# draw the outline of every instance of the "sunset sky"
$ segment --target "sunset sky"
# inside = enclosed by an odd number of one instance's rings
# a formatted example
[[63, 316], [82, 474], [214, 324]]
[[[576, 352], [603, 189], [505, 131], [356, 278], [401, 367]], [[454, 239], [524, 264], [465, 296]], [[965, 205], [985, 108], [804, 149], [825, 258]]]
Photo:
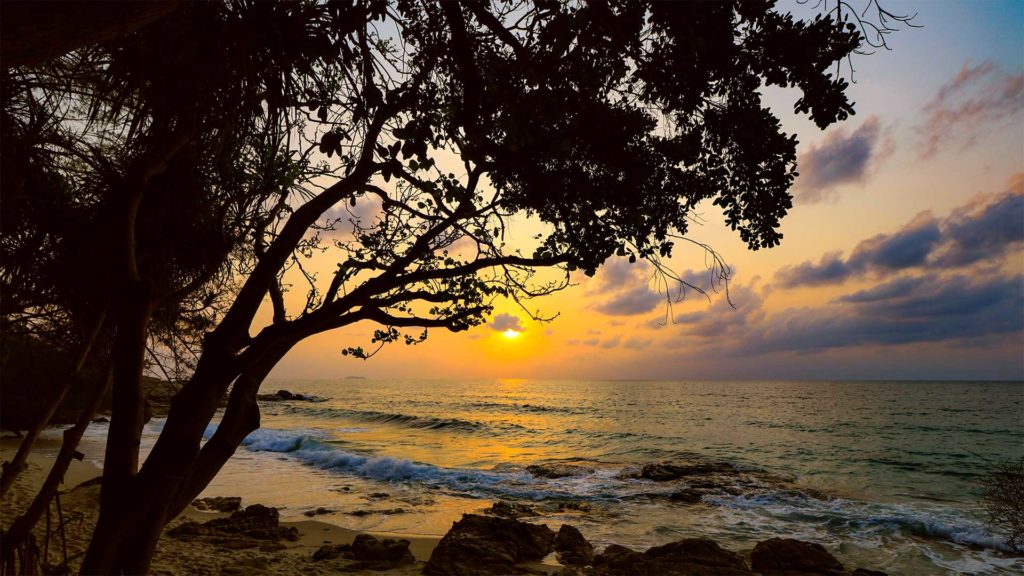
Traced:
[[[271, 378], [334, 378], [342, 376], [444, 378], [719, 379], [1024, 379], [1024, 1], [886, 2], [889, 11], [919, 13], [914, 22], [924, 28], [902, 29], [888, 38], [891, 49], [853, 60], [855, 85], [849, 90], [858, 114], [822, 134], [808, 119], [792, 115], [793, 93], [771, 90], [764, 95], [800, 143], [794, 207], [782, 224], [782, 246], [750, 253], [736, 235], [726, 229], [715, 206], [701, 206], [705, 225], [691, 229], [690, 237], [713, 246], [733, 269], [730, 307], [723, 290], [707, 299], [692, 292], [669, 312], [646, 267], [610, 259], [594, 278], [574, 277], [578, 285], [528, 305], [559, 317], [551, 323], [536, 323], [512, 302], [500, 302], [490, 324], [457, 334], [433, 330], [428, 341], [417, 346], [392, 345], [367, 362], [340, 355], [345, 346], [366, 346], [375, 326], [358, 325], [312, 338], [296, 347], [278, 366]], [[703, 253], [695, 248], [678, 250], [672, 263], [696, 283], [707, 283]]]

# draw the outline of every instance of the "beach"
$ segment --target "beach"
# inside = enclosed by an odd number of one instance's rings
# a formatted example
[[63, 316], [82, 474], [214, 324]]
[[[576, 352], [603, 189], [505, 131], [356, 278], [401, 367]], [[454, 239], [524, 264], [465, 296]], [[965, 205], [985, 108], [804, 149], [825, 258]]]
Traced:
[[[191, 508], [169, 524], [152, 564], [153, 573], [333, 573], [353, 570], [350, 558], [312, 559], [323, 546], [352, 544], [357, 534], [407, 541], [416, 563], [388, 568], [395, 573], [420, 573], [436, 545], [464, 515], [506, 516], [555, 530], [572, 525], [599, 552], [615, 545], [639, 551], [688, 539], [710, 539], [747, 560], [763, 541], [786, 537], [820, 545], [844, 565], [895, 574], [1014, 574], [1024, 570], [1024, 559], [1009, 550], [978, 514], [974, 481], [988, 460], [1014, 456], [1024, 433], [1017, 418], [1023, 391], [1015, 384], [937, 383], [735, 383], [492, 381], [488, 382], [366, 381], [274, 381], [263, 388], [263, 427], [249, 436], [201, 497], [241, 497], [241, 508], [259, 504], [277, 509], [282, 527], [298, 529], [297, 540], [237, 549], [203, 540], [169, 536], [179, 525], [229, 516]], [[92, 424], [79, 447], [86, 457], [69, 471], [65, 491], [98, 473], [107, 423]], [[10, 508], [18, 508], [58, 445], [59, 429], [46, 431]], [[97, 488], [72, 490], [61, 499], [66, 508], [94, 515]], [[162, 428], [159, 416], [146, 425], [143, 436], [143, 458]], [[69, 551], [84, 548], [88, 521], [81, 521], [69, 537]], [[534, 571], [556, 572], [562, 568], [553, 553], [530, 566]], [[997, 396], [1006, 402], [994, 408], [984, 399]], [[5, 458], [16, 444], [4, 440]]]

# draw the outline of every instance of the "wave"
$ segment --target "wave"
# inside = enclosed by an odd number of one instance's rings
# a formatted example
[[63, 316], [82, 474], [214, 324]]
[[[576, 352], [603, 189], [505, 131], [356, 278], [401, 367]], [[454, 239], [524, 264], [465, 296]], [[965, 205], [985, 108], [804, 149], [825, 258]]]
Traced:
[[520, 425], [511, 423], [486, 423], [456, 418], [444, 418], [431, 416], [384, 412], [380, 411], [339, 408], [298, 406], [293, 405], [285, 407], [284, 412], [294, 414], [299, 414], [325, 418], [347, 418], [374, 423], [396, 425], [409, 428], [432, 430], [450, 430], [471, 433], [488, 433], [497, 434], [502, 432], [513, 431], [523, 432], [530, 430]]
[[251, 451], [282, 453], [309, 466], [328, 471], [387, 482], [413, 482], [475, 496], [497, 496], [537, 500], [547, 498], [572, 498], [572, 493], [537, 485], [533, 476], [522, 470], [494, 471], [447, 468], [396, 458], [352, 453], [328, 444], [325, 436], [314, 431], [261, 429], [253, 432], [243, 440], [242, 445]]
[[900, 534], [945, 541], [971, 547], [1012, 552], [1000, 536], [991, 532], [985, 525], [969, 517], [967, 512], [950, 507], [929, 507], [882, 503], [874, 503], [836, 498], [825, 502], [784, 491], [772, 491], [750, 496], [716, 496], [705, 500], [709, 503], [738, 510], [751, 511], [770, 517], [773, 522], [800, 522], [848, 531], [864, 539], [884, 534]]

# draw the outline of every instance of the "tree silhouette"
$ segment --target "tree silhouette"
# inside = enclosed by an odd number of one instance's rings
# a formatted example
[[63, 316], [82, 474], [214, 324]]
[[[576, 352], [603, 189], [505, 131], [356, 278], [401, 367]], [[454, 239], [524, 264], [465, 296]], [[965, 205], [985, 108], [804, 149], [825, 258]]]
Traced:
[[[651, 261], [674, 282], [663, 262], [686, 236], [693, 209], [706, 200], [721, 208], [729, 225], [753, 251], [780, 243], [779, 223], [790, 208], [796, 141], [761, 102], [759, 91], [765, 84], [794, 87], [802, 94], [794, 107], [823, 128], [854, 112], [834, 67], [861, 46], [861, 29], [830, 14], [806, 21], [775, 11], [772, 2], [513, 1], [497, 3], [392, 1], [267, 3], [240, 1], [184, 5], [146, 26], [60, 59], [79, 67], [10, 68], [5, 79], [4, 108], [23, 122], [45, 103], [65, 142], [28, 146], [60, 155], [50, 165], [80, 210], [95, 209], [84, 225], [94, 236], [87, 265], [98, 269], [89, 299], [66, 296], [69, 279], [56, 273], [70, 256], [55, 248], [54, 263], [23, 285], [53, 284], [53, 297], [20, 306], [30, 312], [45, 304], [66, 311], [76, 302], [100, 301], [109, 338], [113, 401], [98, 525], [81, 570], [87, 573], [144, 573], [163, 526], [200, 493], [259, 421], [256, 393], [267, 374], [292, 347], [309, 336], [361, 322], [376, 323], [373, 344], [420, 342], [431, 327], [459, 331], [482, 323], [499, 296], [521, 301], [563, 288], [572, 270], [592, 274], [612, 254]], [[147, 348], [156, 353], [195, 351], [196, 359], [149, 457], [138, 466], [144, 399], [140, 383]], [[506, 245], [508, 220], [524, 216], [544, 224], [530, 247]], [[284, 297], [284, 274], [302, 274], [308, 283], [304, 305], [289, 310]], [[337, 255], [337, 267], [326, 277], [310, 271], [308, 258], [326, 252]], [[204, 434], [226, 394], [227, 406], [215, 433], [204, 443]], [[269, 325], [257, 325], [257, 312], [268, 299], [274, 312]], [[63, 226], [45, 232], [68, 247]], [[345, 352], [364, 358], [373, 353], [353, 347]], [[536, 274], [551, 267], [561, 275]], [[179, 332], [196, 336], [179, 343]]]

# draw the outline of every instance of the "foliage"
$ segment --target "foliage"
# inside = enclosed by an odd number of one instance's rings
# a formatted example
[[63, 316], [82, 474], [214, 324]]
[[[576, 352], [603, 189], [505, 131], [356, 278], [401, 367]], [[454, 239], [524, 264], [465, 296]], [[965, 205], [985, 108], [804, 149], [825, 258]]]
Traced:
[[988, 518], [988, 522], [992, 527], [1006, 535], [1006, 545], [1018, 552], [1024, 551], [1024, 457], [1017, 462], [1007, 461], [992, 466], [988, 472], [977, 481], [982, 490], [980, 505]]

